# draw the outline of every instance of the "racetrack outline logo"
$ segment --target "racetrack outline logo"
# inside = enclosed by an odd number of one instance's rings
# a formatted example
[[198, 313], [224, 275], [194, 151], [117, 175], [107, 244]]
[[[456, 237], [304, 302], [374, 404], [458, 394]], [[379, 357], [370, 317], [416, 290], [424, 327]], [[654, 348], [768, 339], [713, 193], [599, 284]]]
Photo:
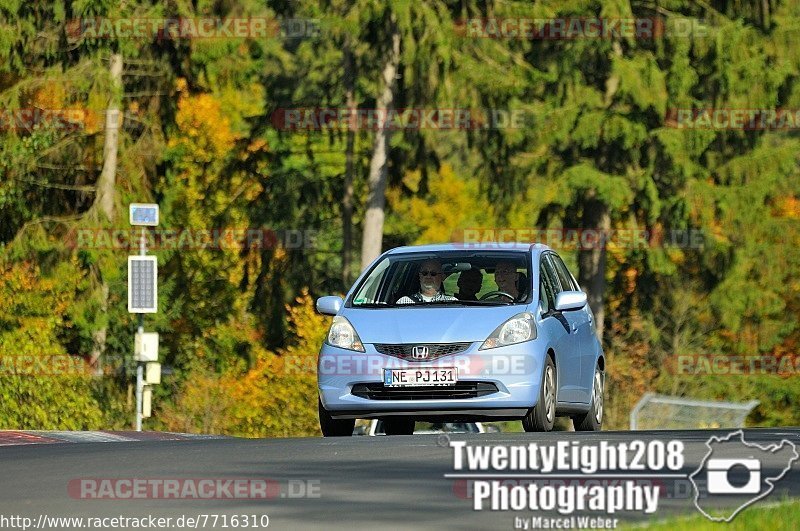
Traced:
[[[740, 512], [757, 501], [769, 495], [775, 488], [775, 483], [784, 477], [792, 467], [793, 463], [800, 458], [794, 443], [786, 439], [782, 439], [779, 443], [762, 446], [755, 443], [749, 443], [744, 440], [744, 431], [740, 429], [723, 437], [712, 436], [705, 444], [709, 450], [696, 471], [688, 476], [695, 489], [694, 503], [698, 510], [707, 518], [716, 522], [730, 522]], [[753, 459], [749, 459], [745, 456], [730, 460], [720, 459], [712, 459], [715, 449], [713, 445], [729, 442], [735, 437], [739, 438], [735, 443], [763, 452], [775, 454], [783, 449], [785, 445], [791, 450], [792, 456], [777, 476], [766, 476], [763, 482], [770, 486], [762, 493], [748, 500], [739, 506], [726, 518], [713, 516], [701, 507], [700, 500], [701, 490], [694, 478], [702, 473], [709, 473], [709, 464], [713, 461], [720, 463], [734, 462], [739, 461], [743, 465], [747, 462], [752, 465]], [[762, 460], [755, 460], [759, 466], [755, 467], [747, 466], [751, 474], [758, 472], [759, 483]], [[726, 493], [726, 490], [716, 490], [712, 493], [710, 473], [707, 488], [707, 494], [719, 494]], [[742, 494], [750, 494], [750, 481], [746, 487], [739, 488], [738, 492]], [[738, 489], [729, 484], [728, 493], [733, 493]], [[721, 470], [710, 470], [715, 474], [720, 474]]]

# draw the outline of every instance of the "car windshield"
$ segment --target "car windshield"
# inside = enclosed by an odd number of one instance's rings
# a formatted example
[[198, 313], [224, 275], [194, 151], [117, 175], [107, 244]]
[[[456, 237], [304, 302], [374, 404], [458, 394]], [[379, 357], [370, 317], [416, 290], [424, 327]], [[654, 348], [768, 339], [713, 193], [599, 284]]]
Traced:
[[518, 304], [528, 302], [530, 294], [529, 254], [523, 251], [459, 252], [448, 251], [435, 253], [414, 253], [390, 255], [381, 260], [360, 283], [351, 301], [351, 306], [367, 308], [408, 307], [427, 305], [481, 306]]

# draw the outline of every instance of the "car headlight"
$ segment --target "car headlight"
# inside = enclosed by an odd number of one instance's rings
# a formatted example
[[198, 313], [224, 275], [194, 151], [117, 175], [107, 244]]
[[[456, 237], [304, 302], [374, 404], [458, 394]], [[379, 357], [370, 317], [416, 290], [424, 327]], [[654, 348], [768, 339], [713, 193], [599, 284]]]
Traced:
[[520, 343], [531, 340], [536, 339], [537, 335], [537, 331], [532, 313], [526, 312], [522, 312], [512, 317], [496, 328], [484, 342], [479, 350], [484, 350], [509, 345]]
[[327, 337], [327, 343], [333, 346], [360, 352], [365, 352], [364, 347], [357, 333], [352, 325], [345, 317], [339, 316], [335, 316]]

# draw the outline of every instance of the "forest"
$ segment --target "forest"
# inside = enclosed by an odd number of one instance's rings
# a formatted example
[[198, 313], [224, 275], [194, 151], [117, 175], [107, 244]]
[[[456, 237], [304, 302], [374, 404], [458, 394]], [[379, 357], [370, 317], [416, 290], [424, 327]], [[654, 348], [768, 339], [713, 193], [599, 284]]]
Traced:
[[145, 235], [159, 266], [159, 312], [145, 317], [146, 329], [158, 332], [164, 374], [144, 429], [267, 437], [317, 435], [316, 356], [331, 321], [313, 310], [316, 296], [346, 293], [361, 270], [384, 250], [401, 245], [442, 242], [539, 241], [558, 250], [589, 296], [608, 361], [606, 428], [627, 429], [629, 411], [647, 391], [704, 400], [760, 401], [746, 422], [753, 426], [800, 425], [800, 3], [790, 0], [540, 0], [239, 0], [0, 0], [0, 429], [131, 429], [134, 413], [132, 351], [137, 322], [127, 309], [127, 256], [138, 252], [140, 233], [128, 224], [129, 203], [159, 203], [161, 223]]

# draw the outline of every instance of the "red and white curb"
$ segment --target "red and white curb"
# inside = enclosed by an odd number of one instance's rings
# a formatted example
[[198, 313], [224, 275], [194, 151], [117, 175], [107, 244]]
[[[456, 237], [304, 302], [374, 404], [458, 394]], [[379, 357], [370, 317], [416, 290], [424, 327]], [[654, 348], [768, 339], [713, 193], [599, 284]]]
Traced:
[[0, 430], [0, 446], [64, 443], [99, 442], [124, 442], [147, 441], [188, 440], [227, 438], [223, 436], [162, 432], [110, 431], [62, 431]]

